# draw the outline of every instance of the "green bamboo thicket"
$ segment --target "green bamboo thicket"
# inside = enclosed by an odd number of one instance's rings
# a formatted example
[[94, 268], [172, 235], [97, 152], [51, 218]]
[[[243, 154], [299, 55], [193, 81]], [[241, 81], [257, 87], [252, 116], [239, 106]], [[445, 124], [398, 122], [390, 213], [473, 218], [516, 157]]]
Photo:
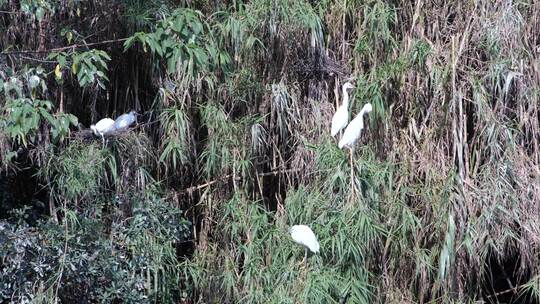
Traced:
[[[157, 0], [87, 1], [63, 0], [0, 1], [0, 302], [15, 303], [540, 303], [540, 163], [539, 138], [540, 3], [536, 1], [479, 0], [467, 1], [324, 0], [180, 1]], [[374, 107], [349, 162], [349, 150], [340, 150], [330, 134], [330, 121], [342, 98], [341, 87], [347, 80], [354, 84], [349, 108], [353, 118], [367, 102]], [[116, 117], [132, 109], [140, 113], [136, 127], [101, 138], [93, 136], [88, 127], [103, 117]], [[302, 262], [304, 250], [292, 241], [287, 228], [296, 224], [310, 225], [321, 244], [320, 253]]]

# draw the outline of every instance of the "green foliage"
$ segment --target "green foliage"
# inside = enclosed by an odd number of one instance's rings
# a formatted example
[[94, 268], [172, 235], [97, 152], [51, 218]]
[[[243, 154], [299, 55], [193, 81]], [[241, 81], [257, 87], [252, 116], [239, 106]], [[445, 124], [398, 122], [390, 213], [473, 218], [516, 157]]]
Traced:
[[43, 167], [40, 173], [43, 180], [47, 180], [52, 194], [58, 195], [63, 200], [67, 200], [72, 201], [86, 197], [90, 199], [95, 199], [97, 194], [101, 192], [105, 184], [104, 180], [108, 156], [106, 151], [99, 148], [95, 145], [89, 145], [77, 142], [71, 144], [57, 154], [53, 154], [49, 157], [48, 161]]
[[39, 21], [43, 20], [44, 16], [47, 12], [49, 13], [54, 12], [54, 7], [52, 1], [46, 1], [26, 0], [22, 0], [20, 4], [21, 10], [23, 12], [30, 15], [35, 16], [36, 20]]
[[397, 17], [395, 9], [391, 4], [384, 1], [374, 0], [376, 1], [365, 1], [368, 2], [362, 5], [363, 21], [362, 28], [365, 29], [364, 35], [360, 36], [355, 45], [355, 51], [364, 56], [365, 56], [375, 61], [381, 60], [374, 56], [375, 54], [388, 53], [384, 50], [391, 50], [397, 45], [391, 28], [397, 23]]
[[2, 259], [0, 281], [0, 299], [18, 302], [37, 301], [50, 302], [57, 296], [64, 302], [84, 301], [91, 302], [109, 302], [120, 301], [126, 303], [173, 303], [177, 301], [179, 275], [174, 247], [188, 238], [189, 224], [183, 217], [179, 209], [151, 194], [145, 198], [133, 196], [123, 204], [133, 204], [132, 216], [121, 222], [113, 222], [111, 227], [104, 226], [102, 219], [83, 217], [75, 214], [70, 210], [64, 210], [67, 222], [63, 225], [44, 222], [35, 227], [29, 227], [24, 222], [17, 224], [0, 221], [0, 255]]
[[[52, 59], [57, 61], [59, 70], [65, 69], [71, 63], [71, 73], [76, 76], [80, 87], [85, 87], [91, 85], [96, 85], [103, 89], [106, 89], [105, 82], [109, 80], [106, 74], [108, 68], [106, 62], [111, 60], [110, 56], [105, 51], [92, 49], [94, 50], [83, 52], [78, 52], [74, 51], [67, 53], [66, 52], [54, 53], [49, 54], [48, 59]], [[61, 79], [61, 75], [56, 77]], [[56, 74], [61, 73], [55, 71]]]
[[248, 21], [250, 26], [260, 30], [264, 27], [268, 27], [263, 30], [269, 32], [271, 36], [279, 35], [278, 31], [279, 27], [284, 27], [289, 30], [290, 34], [306, 29], [310, 30], [311, 39], [320, 40], [312, 42], [317, 45], [322, 37], [322, 26], [319, 18], [308, 1], [301, 1], [283, 0], [275, 1], [257, 0], [249, 3], [246, 8], [243, 15]]
[[[359, 0], [294, 1], [290, 0], [214, 1], [123, 0], [116, 1], [3, 1], [0, 41], [1, 89], [0, 148], [3, 158], [22, 162], [39, 154], [42, 162], [30, 162], [39, 173], [40, 191], [25, 196], [47, 196], [49, 205], [42, 216], [49, 220], [28, 228], [22, 217], [31, 212], [24, 208], [9, 215], [10, 222], [0, 222], [0, 300], [25, 302], [284, 303], [472, 303], [476, 301], [510, 302], [520, 297], [526, 302], [538, 298], [540, 207], [539, 163], [538, 62], [535, 35], [540, 12], [533, 1], [463, 1], [459, 2]], [[328, 133], [331, 117], [341, 100], [340, 87], [347, 80], [356, 84], [351, 96], [351, 118], [368, 102], [374, 108], [353, 151], [339, 149]], [[95, 120], [95, 115], [113, 115], [133, 106], [143, 114], [136, 129], [109, 136], [105, 144], [97, 143], [87, 129], [67, 137], [70, 125], [78, 123], [71, 114], [53, 113], [55, 106]], [[287, 229], [297, 223], [313, 227], [322, 249], [301, 265], [304, 249], [292, 242]], [[183, 219], [180, 206], [194, 219], [193, 238], [188, 240], [188, 223]], [[505, 275], [495, 271], [507, 263], [514, 267]], [[493, 284], [495, 279], [509, 285], [508, 290]], [[35, 51], [4, 53], [11, 48]], [[46, 57], [42, 49], [60, 50]]]
[[[22, 12], [35, 18], [38, 22], [44, 20], [47, 15], [53, 15], [60, 10], [78, 10], [77, 15], [81, 16], [80, 15], [80, 11], [78, 11], [81, 5], [82, 0], [71, 0], [67, 1], [51, 0], [21, 0], [20, 3], [20, 8]], [[0, 5], [4, 4], [0, 0]]]
[[159, 160], [164, 165], [170, 164], [172, 165], [171, 169], [175, 169], [180, 165], [186, 165], [190, 163], [190, 156], [191, 152], [189, 150], [190, 139], [189, 128], [189, 119], [184, 110], [171, 107], [164, 110], [161, 118], [165, 125], [164, 132], [168, 140], [163, 142], [164, 146], [161, 154]]
[[428, 43], [424, 40], [418, 40], [414, 42], [410, 55], [409, 61], [413, 64], [420, 69], [425, 69], [425, 64], [427, 57], [431, 55], [433, 51]]
[[245, 146], [239, 147], [237, 144], [244, 141], [247, 136], [247, 126], [252, 123], [252, 119], [248, 117], [238, 121], [232, 121], [225, 112], [221, 105], [209, 103], [202, 107], [201, 120], [208, 132], [208, 139], [205, 145], [205, 149], [200, 155], [200, 161], [203, 174], [209, 177], [218, 175], [219, 173], [234, 172], [238, 174], [247, 175], [251, 167], [250, 160], [251, 150], [249, 146]]
[[207, 23], [203, 21], [201, 12], [189, 9], [178, 9], [170, 13], [172, 14], [158, 23], [155, 31], [150, 33], [140, 32], [136, 33], [124, 42], [124, 50], [126, 50], [136, 43], [140, 43], [146, 53], [148, 47], [152, 53], [165, 60], [168, 73], [176, 73], [179, 69], [184, 70], [185, 74], [195, 77], [198, 73], [206, 71], [214, 71], [218, 69], [226, 70], [230, 60], [228, 54], [219, 50], [214, 43], [211, 29]]
[[46, 125], [52, 136], [53, 141], [57, 142], [61, 141], [69, 134], [70, 126], [78, 124], [78, 120], [74, 115], [63, 113], [52, 113], [53, 109], [53, 105], [50, 101], [40, 99], [38, 96], [46, 94], [47, 88], [45, 84], [43, 70], [38, 68], [37, 70], [31, 69], [19, 77], [9, 72], [0, 74], [0, 92], [4, 92], [5, 102], [2, 107], [2, 111], [3, 115], [0, 119], [0, 128], [14, 143], [26, 146], [31, 143], [35, 142], [42, 125]]
[[531, 298], [537, 300], [535, 301], [540, 301], [540, 275], [537, 275], [532, 277], [530, 281], [523, 285], [523, 289], [521, 291], [521, 296], [526, 297], [527, 295], [531, 295]]
[[51, 103], [47, 101], [37, 100], [32, 101], [29, 99], [15, 99], [7, 102], [5, 106], [4, 112], [6, 115], [5, 119], [2, 124], [6, 133], [17, 143], [20, 144], [27, 145], [28, 141], [33, 142], [37, 134], [39, 127], [42, 114], [48, 113], [52, 107]]
[[[369, 249], [359, 249], [373, 242], [368, 235], [366, 239], [357, 237], [372, 229], [378, 230], [364, 221], [362, 214], [350, 209], [345, 215], [327, 208], [323, 202], [328, 198], [302, 188], [295, 192], [288, 193], [286, 203], [286, 218], [266, 211], [256, 202], [251, 202], [241, 195], [236, 195], [222, 207], [223, 212], [219, 224], [222, 229], [215, 240], [223, 248], [215, 253], [215, 258], [196, 256], [192, 264], [187, 265], [189, 274], [197, 285], [196, 288], [204, 293], [203, 297], [213, 302], [225, 302], [237, 299], [252, 303], [293, 303], [299, 301], [303, 303], [338, 303], [348, 297], [353, 303], [370, 303], [369, 278], [367, 270], [362, 266], [363, 260], [355, 261], [354, 257]], [[323, 249], [321, 257], [314, 256], [309, 259], [306, 266], [299, 264], [305, 251], [291, 241], [286, 228], [299, 223], [310, 224], [319, 238]], [[218, 287], [223, 293], [211, 292]], [[352, 223], [357, 223], [355, 227], [350, 227]]]

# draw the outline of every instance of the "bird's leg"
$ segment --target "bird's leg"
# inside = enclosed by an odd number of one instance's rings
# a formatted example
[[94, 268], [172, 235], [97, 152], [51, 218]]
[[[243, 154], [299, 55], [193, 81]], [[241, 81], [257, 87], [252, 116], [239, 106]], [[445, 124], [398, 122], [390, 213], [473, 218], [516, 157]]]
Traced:
[[297, 265], [298, 267], [303, 268], [304, 266], [305, 261], [307, 256], [307, 248], [305, 248], [305, 253], [303, 258]]
[[105, 143], [104, 134], [101, 134], [102, 140], [102, 146], [104, 150], [105, 147]]
[[352, 146], [350, 149], [349, 147], [350, 157], [350, 168], [351, 172], [350, 174], [351, 186], [352, 196], [354, 199], [355, 190], [354, 175], [353, 158], [353, 151]]
[[305, 254], [303, 259], [301, 263], [301, 268], [305, 268], [307, 264], [307, 258], [308, 250], [306, 246], [305, 250]]

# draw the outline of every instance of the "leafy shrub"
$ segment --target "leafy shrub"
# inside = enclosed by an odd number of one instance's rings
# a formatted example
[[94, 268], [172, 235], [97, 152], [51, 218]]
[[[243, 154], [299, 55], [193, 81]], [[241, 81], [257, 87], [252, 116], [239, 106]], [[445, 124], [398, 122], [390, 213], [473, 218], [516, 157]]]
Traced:
[[[143, 198], [132, 197], [130, 201], [122, 204], [133, 204], [132, 215], [124, 220], [114, 220], [111, 227], [107, 227], [102, 220], [79, 216], [70, 210], [64, 210], [64, 224], [60, 225], [49, 222], [41, 222], [35, 227], [28, 226], [22, 219], [21, 213], [18, 222], [0, 221], [0, 301], [10, 301], [16, 303], [26, 303], [43, 299], [52, 299], [57, 295], [64, 303], [93, 303], [98, 302], [147, 303], [151, 302], [172, 303], [179, 295], [179, 277], [175, 246], [189, 237], [189, 223], [182, 217], [181, 210], [154, 196]], [[114, 208], [115, 212], [121, 213], [119, 209]]]
[[46, 95], [47, 87], [44, 80], [46, 76], [42, 69], [31, 69], [19, 75], [10, 70], [4, 72], [0, 72], [0, 91], [4, 96], [4, 103], [2, 104], [0, 120], [0, 131], [7, 135], [13, 143], [26, 146], [30, 143], [34, 143], [37, 139], [41, 127], [44, 125], [50, 132], [54, 141], [62, 141], [69, 133], [70, 124], [74, 126], [78, 124], [78, 118], [72, 114], [60, 113], [53, 113], [53, 104], [50, 100], [39, 98]]

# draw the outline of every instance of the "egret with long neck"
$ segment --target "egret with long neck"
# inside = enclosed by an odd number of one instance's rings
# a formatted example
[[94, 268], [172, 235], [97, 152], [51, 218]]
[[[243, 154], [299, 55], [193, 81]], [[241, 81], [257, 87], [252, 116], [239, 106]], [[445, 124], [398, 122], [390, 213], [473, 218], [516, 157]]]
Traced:
[[332, 137], [336, 136], [339, 132], [347, 126], [349, 118], [348, 108], [349, 102], [349, 92], [354, 86], [350, 82], [346, 82], [342, 88], [342, 92], [343, 100], [341, 105], [337, 109], [332, 119], [331, 132]]
[[344, 147], [348, 148], [350, 151], [350, 156], [351, 178], [351, 189], [354, 196], [354, 180], [353, 157], [353, 149], [354, 145], [360, 136], [362, 130], [364, 127], [363, 115], [368, 113], [372, 111], [372, 106], [369, 102], [363, 106], [360, 112], [350, 123], [345, 130], [343, 136], [337, 145], [340, 149]]

